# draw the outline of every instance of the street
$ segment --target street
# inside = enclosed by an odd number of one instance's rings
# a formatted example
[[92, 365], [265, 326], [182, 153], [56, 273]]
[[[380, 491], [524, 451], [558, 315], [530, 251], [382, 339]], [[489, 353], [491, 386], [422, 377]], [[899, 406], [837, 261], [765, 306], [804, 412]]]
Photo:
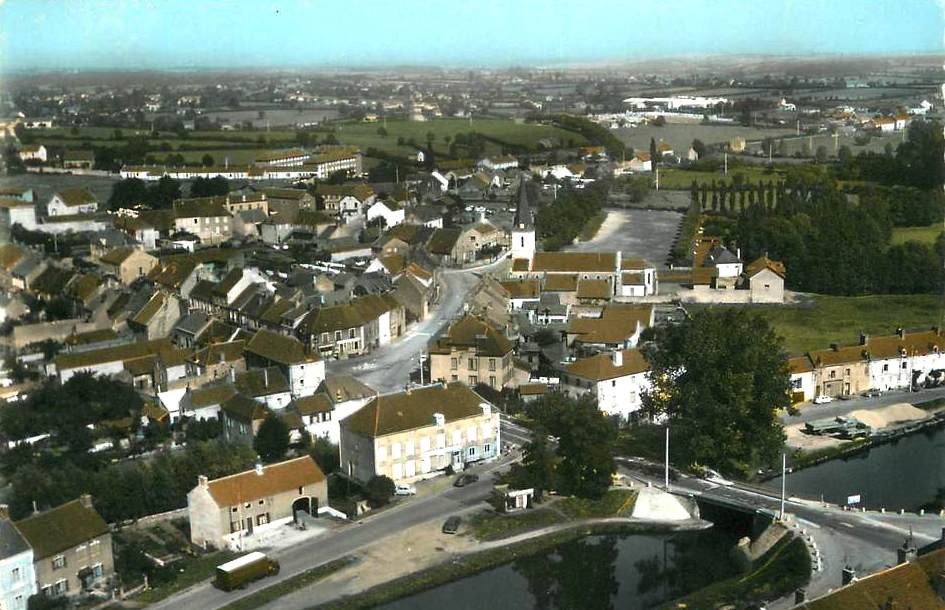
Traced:
[[920, 403], [945, 397], [945, 387], [939, 387], [913, 392], [902, 390], [889, 391], [877, 397], [868, 398], [857, 396], [847, 400], [835, 400], [829, 403], [820, 405], [810, 404], [803, 407], [797, 415], [784, 414], [781, 418], [782, 424], [787, 425], [810, 422], [817, 419], [832, 418], [845, 415], [855, 410], [873, 410], [900, 403]]
[[382, 394], [403, 390], [409, 381], [409, 374], [419, 366], [419, 354], [426, 349], [431, 338], [462, 312], [466, 297], [478, 282], [480, 274], [495, 270], [506, 262], [503, 254], [495, 262], [469, 269], [443, 271], [440, 275], [442, 282], [440, 303], [431, 316], [413, 326], [400, 338], [364, 356], [327, 362], [327, 371], [332, 374], [353, 376]]
[[[289, 548], [275, 550], [269, 553], [280, 561], [281, 568], [279, 574], [251, 584], [245, 589], [234, 592], [224, 592], [205, 582], [152, 605], [155, 609], [211, 609], [220, 607], [317, 566], [347, 556], [388, 536], [428, 521], [441, 521], [452, 515], [474, 508], [488, 498], [493, 484], [493, 474], [509, 466], [518, 457], [517, 453], [502, 457], [493, 462], [471, 468], [480, 477], [478, 481], [459, 488], [450, 486], [429, 494], [424, 493], [424, 486], [433, 482], [417, 483], [418, 495], [402, 500], [394, 506], [340, 528], [309, 539]], [[507, 433], [504, 419], [500, 438]]]

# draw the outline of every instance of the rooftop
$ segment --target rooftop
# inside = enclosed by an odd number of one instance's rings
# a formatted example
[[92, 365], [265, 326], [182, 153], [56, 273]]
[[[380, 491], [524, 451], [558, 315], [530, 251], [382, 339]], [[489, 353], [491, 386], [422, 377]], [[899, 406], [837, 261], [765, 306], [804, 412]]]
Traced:
[[264, 466], [260, 475], [255, 469], [209, 481], [207, 485], [210, 494], [219, 507], [228, 507], [288, 492], [298, 495], [297, 488], [325, 481], [325, 476], [310, 455]]
[[434, 426], [434, 413], [443, 414], [446, 423], [483, 415], [482, 404], [489, 404], [465, 385], [453, 382], [447, 386], [435, 385], [400, 393], [379, 396], [341, 422], [342, 427], [369, 438], [374, 438], [395, 433]]
[[108, 525], [91, 505], [90, 499], [88, 505], [80, 498], [26, 518], [14, 524], [33, 549], [35, 560], [52, 556], [95, 538], [109, 533]]

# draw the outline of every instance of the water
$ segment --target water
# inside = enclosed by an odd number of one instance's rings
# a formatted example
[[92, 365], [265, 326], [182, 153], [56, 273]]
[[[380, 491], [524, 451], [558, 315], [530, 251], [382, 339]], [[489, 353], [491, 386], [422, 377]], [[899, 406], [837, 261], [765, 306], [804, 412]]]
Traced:
[[[787, 475], [787, 494], [816, 499], [822, 497], [830, 503], [845, 504], [849, 496], [861, 495], [861, 506], [872, 509], [886, 508], [890, 510], [915, 510], [945, 496], [945, 427], [937, 426], [901, 438], [894, 442], [877, 446], [847, 458], [828, 461]], [[766, 485], [779, 491], [781, 482], [780, 477], [767, 481]]]
[[660, 535], [611, 535], [591, 536], [565, 543], [551, 549], [381, 606], [387, 610], [438, 610], [444, 608], [459, 610], [506, 609], [610, 609], [633, 610], [651, 608], [736, 574], [738, 570], [730, 558], [732, 549], [740, 536], [748, 534], [745, 523], [702, 531]]

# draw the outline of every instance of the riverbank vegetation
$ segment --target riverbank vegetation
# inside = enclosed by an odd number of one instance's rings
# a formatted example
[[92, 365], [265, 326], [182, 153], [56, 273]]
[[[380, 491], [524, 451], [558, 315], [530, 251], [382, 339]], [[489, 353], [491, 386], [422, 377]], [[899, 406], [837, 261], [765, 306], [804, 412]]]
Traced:
[[803, 586], [810, 580], [811, 570], [810, 557], [802, 539], [790, 536], [786, 536], [772, 547], [767, 553], [753, 563], [750, 569], [746, 574], [718, 582], [663, 606], [666, 610], [678, 608], [715, 608], [734, 603], [736, 607], [750, 607], [746, 604], [773, 600], [784, 596]]
[[591, 519], [622, 517], [629, 517], [632, 513], [637, 493], [627, 488], [616, 488], [610, 490], [599, 499], [591, 500], [573, 497], [569, 498], [549, 497], [546, 501], [534, 508], [508, 514], [493, 512], [483, 512], [472, 517], [469, 522], [469, 530], [474, 537], [481, 541], [490, 541], [508, 538], [522, 533], [569, 522]]

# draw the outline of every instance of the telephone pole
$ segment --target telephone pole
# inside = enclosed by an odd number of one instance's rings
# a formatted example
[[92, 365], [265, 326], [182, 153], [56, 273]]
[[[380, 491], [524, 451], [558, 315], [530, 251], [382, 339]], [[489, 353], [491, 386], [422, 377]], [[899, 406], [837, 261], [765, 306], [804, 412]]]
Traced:
[[669, 491], [669, 454], [670, 432], [668, 424], [665, 431], [665, 447], [664, 470], [664, 485], [666, 490]]
[[780, 508], [779, 521], [784, 522], [785, 518], [786, 490], [786, 453], [782, 453], [782, 472], [781, 491]]

